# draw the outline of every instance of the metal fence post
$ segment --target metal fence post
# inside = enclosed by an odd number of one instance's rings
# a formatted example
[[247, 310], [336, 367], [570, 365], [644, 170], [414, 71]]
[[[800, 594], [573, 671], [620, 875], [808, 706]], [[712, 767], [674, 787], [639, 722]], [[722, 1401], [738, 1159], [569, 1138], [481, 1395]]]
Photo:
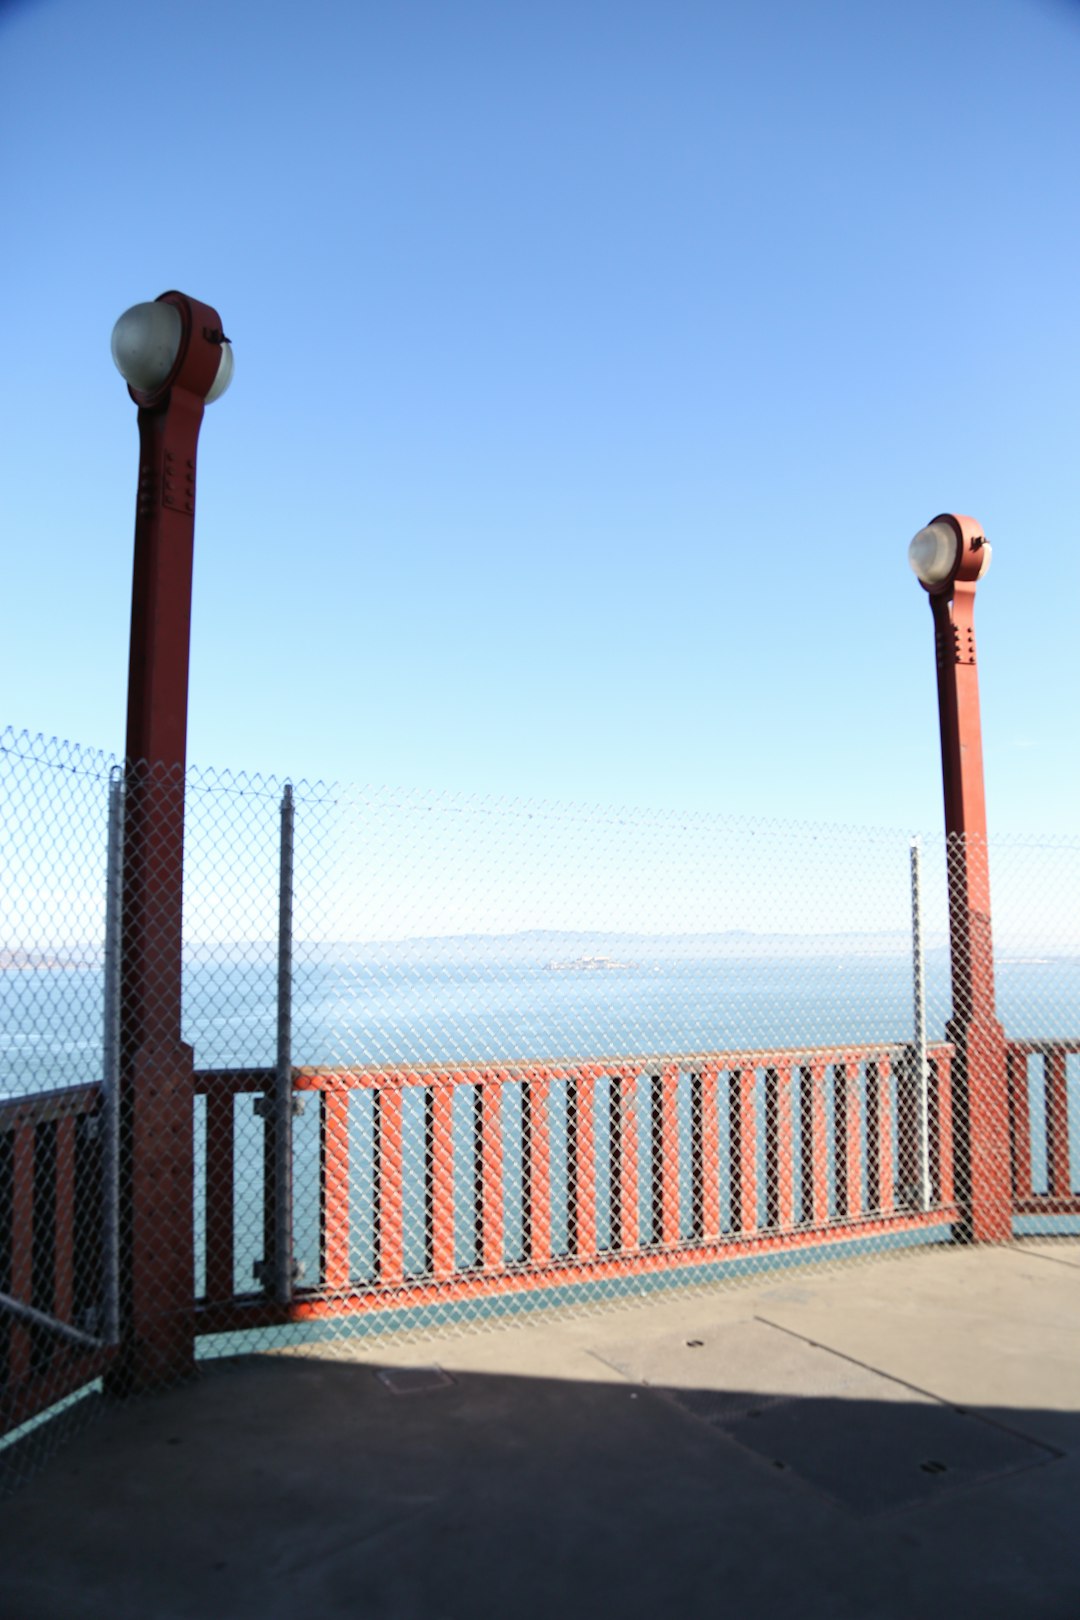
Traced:
[[293, 1233], [293, 1120], [294, 1106], [292, 1076], [292, 935], [293, 923], [294, 797], [292, 785], [286, 782], [281, 800], [277, 977], [277, 1034], [274, 1115], [274, 1164], [275, 1178], [273, 1287], [277, 1302], [287, 1304], [292, 1300], [294, 1277]]
[[918, 1200], [922, 1209], [929, 1209], [931, 1201], [928, 1086], [929, 1070], [927, 1050], [925, 968], [921, 908], [921, 843], [918, 836], [913, 836], [910, 843], [913, 988], [913, 1056], [916, 1084], [918, 1151]]
[[120, 1008], [124, 790], [123, 767], [113, 767], [109, 778], [104, 957], [103, 1037], [103, 1116], [104, 1223], [103, 1238], [104, 1276], [104, 1341], [112, 1346], [119, 1342], [120, 1260], [119, 1207], [120, 1189]]

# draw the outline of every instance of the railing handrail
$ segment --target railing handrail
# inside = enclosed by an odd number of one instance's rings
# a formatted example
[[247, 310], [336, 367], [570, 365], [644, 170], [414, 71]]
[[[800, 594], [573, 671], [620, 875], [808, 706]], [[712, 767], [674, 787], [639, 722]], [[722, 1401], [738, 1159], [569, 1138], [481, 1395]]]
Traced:
[[[868, 1043], [844, 1043], [821, 1046], [769, 1047], [674, 1053], [658, 1053], [597, 1058], [450, 1062], [433, 1064], [401, 1063], [362, 1065], [301, 1065], [294, 1068], [294, 1087], [299, 1090], [320, 1090], [332, 1086], [353, 1087], [398, 1080], [414, 1084], [432, 1083], [475, 1084], [498, 1079], [547, 1079], [616, 1078], [630, 1074], [656, 1073], [677, 1068], [680, 1072], [725, 1071], [750, 1067], [761, 1069], [867, 1061], [908, 1051], [911, 1044], [900, 1040]], [[196, 1079], [212, 1086], [217, 1073], [231, 1078], [240, 1071], [204, 1071]], [[935, 1042], [927, 1048], [933, 1054], [952, 1055], [954, 1046], [948, 1042]], [[273, 1070], [251, 1071], [251, 1078], [272, 1076]]]
[[95, 1113], [102, 1101], [102, 1086], [100, 1081], [78, 1083], [72, 1086], [55, 1088], [45, 1091], [12, 1096], [0, 1097], [0, 1133], [28, 1123], [42, 1123], [74, 1115], [79, 1116]]
[[1056, 1053], [1080, 1053], [1080, 1036], [1071, 1037], [1022, 1039], [1006, 1038], [1006, 1047], [1008, 1051], [1027, 1055], [1052, 1055]]

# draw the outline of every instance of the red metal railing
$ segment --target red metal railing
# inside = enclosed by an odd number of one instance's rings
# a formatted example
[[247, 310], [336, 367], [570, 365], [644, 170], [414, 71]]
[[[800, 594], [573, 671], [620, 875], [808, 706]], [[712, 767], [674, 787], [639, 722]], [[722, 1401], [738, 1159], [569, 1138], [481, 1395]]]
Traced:
[[103, 1282], [102, 1158], [99, 1134], [102, 1092], [99, 1084], [88, 1084], [0, 1102], [0, 1293], [5, 1297], [0, 1313], [0, 1435], [99, 1376], [110, 1352], [92, 1342], [101, 1318]]
[[[319, 1108], [319, 1266], [286, 1307], [234, 1289], [234, 1099], [268, 1088], [266, 1071], [204, 1071], [195, 1084], [207, 1097], [206, 1290], [198, 1308], [199, 1332], [547, 1289], [940, 1226], [955, 1218], [949, 1046], [931, 1047], [929, 1100], [930, 1196], [926, 1208], [917, 1205], [919, 1121], [903, 1048], [859, 1045], [801, 1051], [724, 1052], [691, 1057], [471, 1068], [299, 1069], [294, 1090], [312, 1095]], [[350, 1102], [361, 1092], [371, 1099], [373, 1260], [364, 1276], [355, 1275], [349, 1258], [358, 1210], [352, 1209]], [[561, 1243], [553, 1245], [553, 1107], [558, 1090]], [[472, 1090], [472, 1127], [466, 1156], [455, 1142], [455, 1093]], [[406, 1215], [421, 1206], [423, 1261], [406, 1264]], [[407, 1141], [405, 1098], [418, 1087], [422, 1095], [422, 1144]], [[514, 1160], [518, 1213], [516, 1253], [508, 1241], [506, 1168]], [[474, 1236], [465, 1256], [457, 1250], [463, 1215]], [[454, 1156], [467, 1158], [465, 1187]]]
[[[237, 1279], [237, 1177], [252, 1172], [246, 1157], [238, 1168], [237, 1101], [269, 1092], [274, 1071], [247, 1069], [200, 1072], [194, 1082], [205, 1101], [205, 1204], [195, 1224], [204, 1254], [205, 1285], [195, 1307], [200, 1334], [575, 1286], [935, 1228], [957, 1219], [953, 1156], [951, 1046], [930, 1047], [928, 1097], [929, 1197], [920, 1198], [920, 1107], [909, 1048], [853, 1045], [810, 1050], [734, 1051], [685, 1057], [471, 1068], [297, 1069], [293, 1088], [317, 1105], [317, 1265], [284, 1306]], [[0, 1402], [0, 1434], [101, 1374], [111, 1352], [94, 1345], [103, 1298], [101, 1086], [90, 1085], [0, 1102]], [[1067, 1059], [1080, 1051], [1080, 1040], [1009, 1041], [1007, 1055], [1013, 1206], [1017, 1215], [1080, 1214], [1072, 1179]], [[367, 1176], [357, 1180], [354, 1108], [363, 1097], [370, 1136]], [[268, 1148], [263, 1178], [263, 1238], [272, 1233], [272, 1153]], [[367, 1260], [356, 1261], [356, 1234], [367, 1222]]]
[[[1080, 1039], [1056, 1040], [1008, 1041], [1006, 1051], [1010, 1124], [1010, 1148], [1014, 1213], [1018, 1215], [1080, 1215], [1080, 1196], [1073, 1184], [1069, 1122], [1067, 1058], [1080, 1052]], [[1032, 1105], [1041, 1113], [1042, 1136], [1045, 1142], [1046, 1192], [1036, 1192], [1033, 1187]], [[1032, 1059], [1041, 1059], [1041, 1069], [1032, 1070]]]

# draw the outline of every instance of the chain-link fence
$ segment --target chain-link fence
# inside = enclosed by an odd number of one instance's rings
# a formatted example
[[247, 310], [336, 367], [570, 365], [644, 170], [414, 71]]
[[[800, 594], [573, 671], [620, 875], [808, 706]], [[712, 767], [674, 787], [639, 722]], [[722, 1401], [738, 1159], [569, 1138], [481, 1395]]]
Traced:
[[[1002, 838], [986, 849], [902, 832], [307, 785], [193, 770], [183, 782], [9, 730], [0, 740], [0, 798], [6, 849], [0, 964], [0, 1430], [11, 1436], [102, 1380], [119, 1393], [183, 1375], [194, 1355], [304, 1345], [594, 1302], [919, 1244], [1077, 1230], [1080, 1190], [1080, 841]], [[988, 941], [987, 874], [993, 881], [994, 950]]]

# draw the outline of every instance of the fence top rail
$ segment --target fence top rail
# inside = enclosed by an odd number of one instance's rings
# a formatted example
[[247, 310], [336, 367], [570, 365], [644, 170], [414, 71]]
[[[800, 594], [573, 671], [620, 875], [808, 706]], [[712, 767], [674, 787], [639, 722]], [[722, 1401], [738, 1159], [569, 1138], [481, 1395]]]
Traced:
[[1008, 1038], [1006, 1044], [1008, 1052], [1023, 1055], [1048, 1055], [1080, 1053], [1080, 1037], [1071, 1037], [1021, 1040]]
[[71, 1116], [83, 1116], [96, 1113], [101, 1103], [103, 1093], [101, 1082], [90, 1082], [36, 1093], [14, 1096], [0, 1096], [0, 1132], [6, 1132], [26, 1123], [39, 1124]]
[[[847, 1045], [684, 1053], [573, 1060], [543, 1060], [494, 1063], [403, 1064], [360, 1066], [297, 1066], [292, 1073], [296, 1090], [321, 1090], [398, 1085], [467, 1084], [561, 1079], [578, 1080], [633, 1077], [675, 1071], [695, 1073], [820, 1066], [894, 1058], [908, 1050], [907, 1043], [863, 1043]], [[927, 1048], [933, 1056], [950, 1056], [953, 1049], [948, 1043], [934, 1043]], [[211, 1089], [217, 1078], [207, 1070], [199, 1078], [202, 1089]], [[254, 1090], [270, 1083], [273, 1071], [263, 1071], [265, 1078], [249, 1087]], [[232, 1081], [223, 1073], [221, 1082], [228, 1086]]]
[[196, 1094], [231, 1092], [236, 1094], [259, 1093], [274, 1087], [276, 1074], [275, 1068], [224, 1067], [211, 1069], [196, 1070], [194, 1076], [194, 1089]]

